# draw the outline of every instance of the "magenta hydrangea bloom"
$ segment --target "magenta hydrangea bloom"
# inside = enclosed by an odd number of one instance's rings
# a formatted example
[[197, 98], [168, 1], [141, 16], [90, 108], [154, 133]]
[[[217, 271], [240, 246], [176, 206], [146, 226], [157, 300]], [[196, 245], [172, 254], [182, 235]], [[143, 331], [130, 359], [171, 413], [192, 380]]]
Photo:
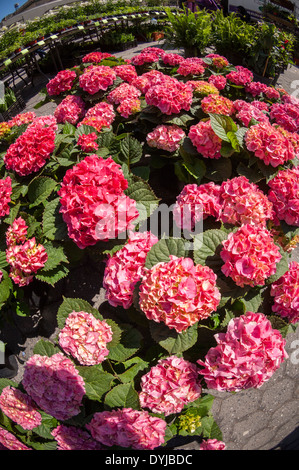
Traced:
[[220, 441], [216, 439], [204, 439], [200, 444], [200, 450], [226, 450], [226, 444], [222, 441]]
[[86, 153], [92, 153], [98, 149], [97, 138], [97, 133], [93, 132], [89, 134], [83, 134], [78, 137], [77, 145]]
[[61, 353], [57, 353], [49, 357], [36, 354], [30, 357], [25, 366], [22, 384], [28, 394], [42, 410], [59, 420], [66, 420], [79, 414], [83, 397], [85, 394], [85, 384], [83, 379], [79, 374], [72, 361]]
[[167, 115], [177, 114], [182, 110], [189, 111], [191, 106], [193, 97], [192, 88], [188, 85], [181, 82], [170, 77], [163, 82], [163, 84], [151, 86], [148, 90], [145, 95], [146, 104], [156, 106], [163, 113]]
[[26, 430], [31, 430], [40, 425], [42, 421], [42, 417], [35, 403], [30, 397], [19, 390], [13, 387], [7, 386], [2, 391], [0, 398], [0, 407], [3, 413], [13, 421], [19, 425]]
[[25, 221], [22, 217], [17, 217], [13, 222], [11, 226], [9, 226], [6, 232], [6, 243], [8, 247], [12, 245], [20, 244], [25, 242], [27, 237], [27, 231], [28, 227]]
[[199, 372], [204, 378], [208, 388], [220, 391], [233, 391], [237, 392], [249, 388], [259, 388], [270, 378], [288, 356], [285, 349], [285, 341], [279, 331], [272, 328], [271, 323], [264, 314], [260, 313], [247, 312], [247, 313], [231, 320], [228, 325], [226, 333], [221, 333], [214, 335], [218, 345], [209, 349], [204, 361], [198, 360], [198, 364], [205, 367]]
[[67, 426], [63, 424], [59, 424], [51, 433], [52, 435], [58, 443], [57, 450], [64, 450], [62, 451], [71, 450], [88, 450], [86, 451], [95, 450], [101, 450], [102, 448], [100, 444], [92, 438], [88, 432], [80, 428], [73, 426]]
[[137, 232], [129, 234], [129, 239], [125, 245], [118, 251], [108, 258], [105, 269], [103, 280], [103, 286], [106, 290], [106, 297], [109, 303], [114, 306], [121, 306], [126, 310], [132, 305], [134, 289], [137, 282], [141, 279], [145, 272], [145, 262], [147, 254], [151, 248], [159, 239], [150, 232]]
[[75, 71], [66, 69], [62, 71], [58, 72], [56, 76], [48, 82], [46, 86], [48, 94], [51, 96], [54, 95], [58, 95], [64, 92], [71, 90], [72, 87], [77, 75]]
[[190, 127], [188, 136], [193, 144], [197, 150], [204, 158], [218, 159], [222, 156], [220, 152], [221, 148], [222, 140], [217, 136], [212, 128], [210, 120], [206, 121], [202, 121]]
[[267, 278], [275, 273], [277, 268], [276, 266], [281, 258], [279, 247], [274, 243], [273, 238], [268, 230], [259, 226], [249, 224], [245, 224], [240, 227], [234, 232], [229, 233], [228, 238], [222, 242], [223, 247], [221, 251], [220, 255], [224, 263], [221, 269], [226, 277], [231, 277], [236, 284], [241, 287], [248, 285], [252, 287], [259, 285], [264, 285]]
[[[290, 169], [280, 170], [275, 177], [271, 179], [268, 183], [270, 190], [268, 194], [268, 198], [272, 203], [277, 219], [285, 221], [289, 225], [299, 226], [299, 168], [297, 167]], [[279, 226], [279, 220], [277, 224]]]
[[[10, 432], [6, 430], [0, 426], [0, 450], [15, 450], [19, 451], [24, 450], [32, 450], [32, 448], [30, 448], [20, 441]], [[1, 449], [1, 445], [2, 445], [4, 449]]]
[[163, 444], [165, 439], [166, 423], [163, 419], [152, 416], [146, 411], [139, 411], [128, 408], [114, 410], [95, 413], [90, 423], [85, 427], [90, 431], [93, 438], [103, 444], [109, 447], [116, 445], [121, 447], [139, 450], [151, 450]]
[[186, 135], [184, 131], [180, 127], [176, 125], [166, 125], [162, 124], [157, 126], [147, 135], [146, 139], [147, 143], [150, 147], [164, 150], [168, 152], [175, 152], [179, 147], [182, 140]]
[[216, 275], [208, 266], [194, 265], [193, 259], [187, 258], [178, 258], [175, 256], [170, 256], [170, 262], [161, 262], [155, 265], [145, 273], [139, 288], [139, 304], [141, 309], [145, 314], [148, 319], [165, 323], [169, 328], [174, 329], [178, 332], [182, 332], [198, 321], [208, 318], [212, 312], [216, 310], [221, 298], [220, 293], [216, 285]]
[[196, 400], [200, 397], [202, 390], [198, 376], [199, 370], [197, 366], [186, 360], [173, 355], [167, 358], [159, 360], [156, 366], [152, 367], [149, 372], [141, 377], [141, 390], [139, 394], [140, 403], [142, 408], [147, 408], [152, 412], [157, 413], [161, 413], [167, 416], [174, 413], [180, 413], [185, 405]]
[[11, 178], [8, 176], [4, 179], [0, 179], [0, 218], [4, 216], [9, 214], [10, 209], [9, 204], [11, 202], [12, 186]]
[[290, 132], [299, 132], [299, 108], [298, 104], [295, 104], [291, 102], [287, 102], [281, 103], [276, 103], [272, 104], [270, 112], [270, 117], [273, 121], [281, 126]]
[[123, 83], [121, 84], [115, 88], [108, 94], [107, 99], [109, 103], [117, 105], [119, 104], [126, 99], [135, 99], [140, 97], [141, 95], [141, 91], [137, 88], [134, 86], [127, 83]]
[[85, 104], [83, 100], [80, 96], [72, 95], [67, 95], [56, 108], [54, 112], [54, 116], [58, 123], [70, 123], [74, 125], [78, 123], [79, 120], [83, 119], [85, 112]]
[[291, 323], [295, 323], [299, 322], [299, 263], [295, 261], [291, 261], [288, 271], [284, 275], [271, 285], [271, 294], [274, 298], [274, 303], [272, 307], [272, 311], [283, 318], [284, 318]]
[[226, 79], [235, 84], [239, 86], [245, 86], [249, 84], [253, 79], [253, 73], [248, 69], [242, 66], [236, 66], [235, 69], [237, 70], [231, 72], [226, 75]]
[[83, 73], [79, 78], [79, 86], [86, 92], [92, 96], [100, 91], [104, 91], [113, 84], [116, 77], [116, 73], [111, 67], [102, 65], [92, 65], [87, 67]]
[[112, 332], [111, 328], [106, 321], [97, 319], [91, 314], [83, 311], [79, 312], [72, 311], [65, 320], [65, 325], [59, 334], [59, 344], [64, 351], [66, 353], [77, 359], [80, 364], [88, 366], [102, 363], [109, 353], [107, 345], [112, 339]]

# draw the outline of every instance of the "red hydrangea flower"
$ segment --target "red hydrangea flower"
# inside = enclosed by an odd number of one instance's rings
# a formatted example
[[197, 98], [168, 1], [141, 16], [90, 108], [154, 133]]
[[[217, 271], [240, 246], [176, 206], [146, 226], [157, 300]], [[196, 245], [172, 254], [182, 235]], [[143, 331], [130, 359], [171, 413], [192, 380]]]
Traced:
[[117, 108], [117, 111], [122, 117], [127, 118], [133, 114], [138, 113], [141, 109], [141, 101], [137, 98], [128, 98], [121, 101]]
[[274, 298], [274, 303], [271, 310], [281, 317], [286, 319], [291, 323], [297, 323], [299, 320], [299, 263], [295, 261], [292, 261], [287, 272], [275, 282], [271, 286], [271, 294]]
[[222, 142], [221, 138], [217, 136], [212, 128], [210, 120], [206, 121], [201, 121], [197, 124], [193, 125], [190, 127], [188, 136], [193, 144], [196, 148], [198, 152], [205, 158], [220, 159], [221, 155], [220, 151]]
[[42, 421], [42, 417], [37, 408], [34, 402], [30, 397], [19, 390], [10, 386], [6, 386], [8, 387], [3, 388], [2, 392], [0, 396], [0, 407], [2, 411], [6, 416], [26, 430], [31, 430], [36, 427], [40, 425]]
[[221, 184], [221, 191], [220, 195], [221, 207], [221, 211], [220, 220], [224, 223], [236, 225], [241, 225], [249, 223], [255, 225], [259, 225], [266, 226], [267, 220], [273, 219], [273, 208], [272, 204], [264, 193], [260, 190], [256, 184], [252, 183], [244, 176], [239, 176], [226, 181]]
[[146, 411], [139, 411], [128, 408], [123, 408], [110, 411], [98, 412], [94, 414], [92, 419], [86, 427], [91, 433], [93, 438], [103, 444], [109, 447], [116, 445], [127, 449], [130, 448], [138, 450], [151, 450], [163, 444], [165, 440], [166, 422], [160, 418], [152, 416]]
[[156, 366], [152, 367], [149, 372], [141, 377], [141, 390], [139, 394], [140, 404], [142, 408], [147, 408], [154, 413], [161, 413], [166, 416], [176, 413], [180, 413], [186, 404], [194, 401], [200, 397], [202, 390], [198, 376], [199, 370], [195, 364], [173, 355], [167, 358], [159, 360]]
[[27, 446], [17, 439], [14, 434], [13, 434], [9, 432], [5, 429], [0, 426], [0, 450], [3, 450], [3, 449], [1, 449], [1, 445], [4, 447], [4, 450], [17, 450], [19, 451], [24, 450], [33, 450]]
[[139, 89], [134, 86], [127, 83], [123, 83], [121, 84], [115, 88], [108, 94], [107, 99], [109, 103], [120, 104], [123, 100], [128, 99], [135, 99], [140, 97], [141, 93]]
[[83, 379], [79, 374], [72, 361], [61, 353], [57, 353], [49, 357], [36, 354], [30, 357], [25, 366], [22, 384], [25, 390], [42, 410], [59, 420], [63, 421], [79, 414], [83, 397], [85, 394], [85, 384]]
[[279, 91], [272, 87], [268, 86], [264, 92], [266, 97], [270, 100], [278, 100], [280, 99], [280, 95]]
[[64, 450], [62, 451], [71, 450], [84, 450], [88, 451], [93, 450], [103, 450], [100, 444], [92, 438], [88, 432], [78, 427], [61, 424], [59, 424], [51, 433], [54, 438], [58, 443], [57, 450]]
[[242, 66], [237, 66], [235, 67], [236, 71], [232, 71], [226, 75], [227, 80], [239, 86], [245, 86], [249, 84], [253, 79], [253, 73], [248, 69]]
[[98, 149], [98, 145], [96, 141], [97, 139], [97, 133], [93, 132], [89, 134], [82, 134], [78, 139], [77, 144], [83, 151], [87, 153], [91, 153], [97, 150]]
[[27, 227], [25, 220], [21, 217], [17, 217], [19, 218], [16, 218], [11, 226], [9, 226], [6, 232], [6, 243], [8, 247], [12, 245], [21, 244], [25, 242], [27, 237], [27, 233], [28, 225]]
[[231, 116], [234, 112], [234, 103], [229, 99], [223, 96], [214, 94], [212, 94], [203, 98], [201, 102], [201, 107], [204, 113], [208, 114], [212, 113], [226, 115]]
[[36, 114], [34, 112], [31, 111], [27, 112], [18, 114], [14, 117], [10, 119], [7, 123], [10, 128], [16, 126], [20, 126], [24, 124], [28, 124], [32, 122], [36, 118]]
[[190, 80], [186, 83], [192, 87], [194, 95], [197, 96], [207, 96], [211, 94], [215, 94], [219, 95], [219, 91], [218, 88], [211, 83], [203, 80]]
[[[271, 188], [268, 194], [269, 200], [273, 203], [273, 207], [276, 215], [279, 220], [283, 220], [290, 225], [299, 226], [299, 168], [296, 167], [291, 169], [281, 170], [277, 173], [277, 175], [268, 182], [268, 186]], [[279, 225], [278, 221], [277, 225]]]
[[227, 81], [225, 76], [221, 75], [212, 75], [208, 78], [208, 82], [216, 87], [219, 91], [224, 89], [226, 85]]
[[168, 83], [176, 83], [176, 80], [169, 76], [164, 74], [160, 71], [156, 70], [152, 70], [150, 71], [145, 73], [139, 76], [132, 81], [131, 84], [133, 86], [140, 90], [142, 94], [144, 94], [153, 86], [158, 85], [162, 85]]
[[186, 185], [178, 196], [173, 211], [174, 220], [179, 227], [189, 230], [193, 229], [195, 225], [201, 218], [205, 219], [209, 216], [214, 216], [218, 221], [221, 209], [220, 198], [220, 186], [212, 182], [200, 185], [192, 184]]
[[184, 61], [185, 59], [181, 55], [174, 53], [165, 53], [162, 58], [163, 63], [166, 65], [168, 65], [174, 67], [178, 65]]
[[58, 73], [55, 77], [48, 82], [46, 86], [48, 94], [51, 96], [54, 95], [58, 95], [64, 92], [71, 90], [72, 87], [77, 75], [75, 71], [66, 69], [68, 70], [59, 71]]
[[283, 164], [288, 161], [293, 159], [295, 156], [294, 148], [291, 141], [276, 127], [266, 122], [261, 122], [258, 124], [254, 125], [249, 128], [245, 136], [245, 141], [247, 149], [253, 152], [256, 157], [262, 160], [266, 165], [270, 165], [276, 167]]
[[56, 120], [53, 116], [44, 116], [40, 118], [37, 118], [29, 125], [24, 133], [17, 138], [15, 142], [10, 145], [3, 159], [7, 170], [12, 170], [22, 177], [38, 171], [42, 168], [50, 157], [55, 148], [55, 141], [57, 125]]
[[61, 206], [60, 210], [67, 225], [69, 235], [81, 249], [95, 244], [100, 240], [107, 240], [115, 237], [120, 233], [130, 229], [132, 222], [139, 216], [136, 206], [136, 202], [123, 194], [129, 184], [124, 177], [120, 166], [113, 161], [111, 157], [104, 159], [96, 155], [90, 155], [67, 171], [63, 179], [59, 193]]
[[[243, 102], [241, 106], [239, 106], [239, 109], [237, 114], [236, 115], [237, 118], [241, 121], [244, 126], [249, 127], [251, 120], [254, 119], [259, 122], [269, 123], [269, 117], [265, 114], [264, 110], [258, 108], [258, 106], [253, 102], [251, 103]], [[239, 102], [242, 100], [238, 100]]]
[[141, 279], [145, 272], [145, 262], [147, 254], [153, 245], [158, 241], [157, 237], [149, 232], [137, 232], [129, 234], [129, 239], [125, 245], [108, 259], [105, 268], [103, 280], [103, 286], [106, 290], [106, 298], [111, 305], [115, 306], [121, 306], [126, 310], [132, 305], [134, 289], [137, 282]]
[[129, 84], [138, 76], [137, 73], [136, 69], [133, 65], [129, 64], [125, 64], [123, 65], [115, 66], [114, 69], [116, 75], [126, 82], [130, 83]]
[[139, 304], [141, 309], [145, 314], [148, 319], [164, 323], [170, 328], [175, 330], [180, 333], [198, 321], [208, 318], [212, 312], [216, 310], [220, 300], [220, 293], [216, 285], [216, 275], [208, 266], [194, 265], [191, 258], [178, 258], [172, 255], [169, 262], [160, 262], [147, 271], [144, 276], [140, 285], [139, 292]]
[[83, 120], [79, 122], [77, 126], [78, 128], [83, 125], [90, 126], [88, 127], [93, 127], [96, 131], [101, 132], [101, 130], [105, 127], [109, 127], [110, 124], [108, 122], [105, 118], [99, 116], [93, 115], [89, 115], [91, 116], [85, 116]]
[[250, 388], [259, 388], [268, 380], [288, 356], [285, 350], [285, 341], [278, 330], [273, 329], [270, 322], [264, 314], [248, 312], [247, 313], [231, 320], [228, 325], [226, 333], [219, 333], [214, 336], [217, 342], [217, 346], [209, 349], [204, 361], [198, 360], [197, 362], [204, 367], [200, 373], [204, 378], [208, 388], [220, 391], [232, 391], [236, 392]]
[[11, 202], [12, 186], [11, 178], [8, 176], [4, 179], [0, 179], [0, 218], [5, 216], [9, 214], [10, 210], [9, 203]]
[[246, 285], [253, 287], [259, 285], [261, 286], [265, 284], [265, 280], [276, 272], [276, 264], [280, 261], [281, 257], [278, 246], [274, 242], [270, 232], [260, 226], [256, 226], [249, 224], [244, 224], [235, 232], [229, 233], [228, 238], [222, 242], [223, 247], [220, 255], [225, 264], [221, 268], [226, 277], [231, 277], [237, 285], [243, 287]]
[[54, 116], [58, 123], [64, 123], [68, 122], [74, 125], [81, 119], [85, 116], [85, 104], [82, 98], [78, 96], [72, 95], [67, 95], [57, 107], [54, 112]]
[[79, 85], [83, 90], [92, 95], [93, 95], [102, 90], [106, 91], [108, 87], [111, 86], [116, 78], [116, 73], [111, 67], [107, 66], [95, 66], [91, 66], [86, 68], [82, 75], [80, 76], [79, 81]]
[[143, 50], [138, 54], [134, 56], [131, 60], [131, 63], [135, 66], [141, 66], [145, 64], [151, 64], [159, 61], [159, 55], [156, 51], [150, 50]]
[[184, 131], [180, 127], [176, 125], [167, 125], [161, 124], [156, 127], [148, 134], [146, 138], [147, 144], [151, 147], [164, 150], [170, 152], [176, 151], [179, 147], [182, 140], [186, 135]]
[[192, 88], [186, 84], [174, 79], [168, 79], [164, 84], [160, 85], [156, 85], [149, 88], [145, 95], [146, 104], [156, 106], [163, 113], [167, 115], [176, 114], [183, 110], [188, 111], [191, 106], [193, 97]]
[[109, 353], [107, 345], [112, 339], [112, 330], [106, 321], [97, 319], [91, 314], [83, 311], [79, 312], [72, 311], [66, 319], [65, 324], [59, 334], [59, 344], [64, 351], [66, 353], [77, 359], [79, 363], [86, 366], [99, 364], [103, 362]]
[[100, 52], [97, 51], [89, 53], [82, 58], [82, 62], [85, 63], [90, 63], [97, 64], [101, 62], [104, 59], [108, 58], [113, 57], [112, 54], [104, 52]]

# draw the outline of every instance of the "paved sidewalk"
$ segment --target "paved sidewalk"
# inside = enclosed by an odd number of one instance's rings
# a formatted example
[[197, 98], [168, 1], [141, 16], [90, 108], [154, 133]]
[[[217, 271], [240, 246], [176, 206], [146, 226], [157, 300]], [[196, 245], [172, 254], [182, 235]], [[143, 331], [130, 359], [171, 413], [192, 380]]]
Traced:
[[[299, 328], [297, 332], [287, 337], [287, 350], [289, 358], [267, 383], [259, 389], [252, 389], [234, 394], [213, 392], [215, 399], [213, 409], [215, 418], [223, 433], [223, 439], [229, 450], [270, 450], [274, 449], [291, 450], [299, 450], [299, 365], [295, 363], [295, 347], [299, 348]], [[297, 98], [299, 95], [299, 67], [290, 66], [286, 72], [280, 76], [278, 84], [289, 92], [295, 94], [298, 88]], [[45, 86], [45, 77], [41, 76], [39, 85], [33, 88], [29, 88], [22, 94], [27, 104], [26, 111], [33, 110], [34, 106], [40, 99], [37, 93], [40, 87]], [[153, 46], [162, 47], [162, 43], [147, 43], [125, 52], [114, 54], [126, 58], [130, 58], [135, 54], [139, 52], [146, 46]], [[52, 114], [55, 108], [54, 103], [49, 103], [34, 111], [39, 115]], [[189, 443], [181, 447], [178, 441], [176, 448], [198, 449], [198, 444], [195, 439], [194, 443]], [[293, 257], [299, 261], [299, 250]], [[299, 353], [296, 359], [299, 363]]]

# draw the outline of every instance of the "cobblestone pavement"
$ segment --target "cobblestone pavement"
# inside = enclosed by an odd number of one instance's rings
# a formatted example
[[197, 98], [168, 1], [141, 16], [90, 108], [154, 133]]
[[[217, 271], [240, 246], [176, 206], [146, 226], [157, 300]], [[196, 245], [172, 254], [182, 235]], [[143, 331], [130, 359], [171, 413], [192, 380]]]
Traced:
[[[222, 392], [212, 392], [215, 398], [213, 408], [214, 416], [223, 434], [223, 440], [226, 444], [228, 450], [299, 450], [299, 364], [299, 352], [296, 357], [295, 349], [299, 350], [299, 328], [294, 334], [288, 335], [286, 349], [290, 357], [266, 384], [259, 389], [252, 389], [233, 394]], [[281, 75], [278, 82], [286, 91], [299, 97], [299, 67], [289, 66], [288, 70]], [[34, 81], [38, 84], [34, 87], [29, 87], [22, 93], [27, 104], [26, 111], [32, 110], [37, 102], [41, 99], [37, 91], [46, 84], [45, 76], [40, 76]], [[52, 114], [55, 108], [54, 103], [49, 103], [34, 111], [39, 115]], [[115, 55], [130, 58], [141, 50], [146, 45], [142, 44], [137, 47]], [[195, 440], [182, 446], [180, 441], [174, 443], [176, 449], [198, 449], [198, 442]], [[147, 43], [146, 46], [152, 46], [162, 47], [162, 43]], [[299, 252], [294, 254], [294, 259], [299, 260]], [[99, 294], [94, 297], [95, 303], [98, 302]], [[30, 350], [24, 353], [24, 358], [30, 354]]]

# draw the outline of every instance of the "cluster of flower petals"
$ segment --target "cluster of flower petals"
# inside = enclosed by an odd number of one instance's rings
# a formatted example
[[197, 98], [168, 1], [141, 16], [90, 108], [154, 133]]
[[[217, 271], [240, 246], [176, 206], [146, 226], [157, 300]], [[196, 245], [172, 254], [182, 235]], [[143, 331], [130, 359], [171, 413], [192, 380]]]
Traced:
[[97, 139], [97, 133], [93, 132], [89, 134], [83, 134], [78, 137], [77, 145], [86, 153], [92, 153], [98, 149], [98, 145], [96, 141]]
[[230, 116], [235, 112], [233, 101], [221, 95], [213, 94], [209, 95], [204, 97], [201, 102], [201, 107], [204, 113], [208, 114], [212, 113]]
[[108, 94], [107, 99], [109, 103], [118, 104], [119, 104], [124, 100], [128, 98], [134, 99], [140, 97], [141, 93], [139, 89], [132, 85], [127, 83], [121, 83], [120, 85], [115, 88]]
[[208, 79], [208, 83], [212, 85], [218, 89], [220, 91], [224, 89], [227, 83], [227, 80], [225, 76], [221, 75], [216, 75], [210, 75], [210, 77]]
[[32, 399], [27, 395], [20, 390], [10, 386], [6, 386], [8, 387], [4, 387], [0, 396], [0, 407], [2, 411], [6, 416], [26, 430], [31, 430], [40, 425], [42, 421], [42, 417], [36, 405]]
[[19, 451], [26, 450], [32, 450], [32, 448], [30, 448], [24, 444], [24, 443], [17, 439], [15, 435], [0, 426], [0, 450], [15, 450]]
[[93, 95], [103, 90], [104, 91], [113, 84], [117, 76], [115, 72], [111, 67], [102, 65], [93, 65], [86, 68], [82, 75], [79, 78], [79, 86], [90, 95]]
[[97, 441], [108, 447], [115, 446], [119, 446], [127, 449], [144, 450], [151, 450], [162, 445], [165, 440], [165, 435], [167, 423], [162, 419], [151, 415], [146, 411], [133, 410], [132, 408], [120, 408], [110, 411], [98, 412], [94, 414], [92, 420], [85, 426], [90, 432], [93, 438]]
[[270, 190], [268, 194], [268, 198], [272, 203], [277, 219], [285, 221], [288, 225], [299, 226], [299, 167], [295, 167], [290, 169], [280, 170], [268, 183]]
[[64, 123], [68, 122], [74, 125], [85, 116], [85, 104], [83, 100], [80, 96], [72, 95], [67, 95], [56, 108], [54, 112], [54, 116], [58, 123]]
[[141, 377], [141, 390], [139, 393], [140, 404], [142, 408], [147, 408], [154, 413], [161, 413], [167, 416], [176, 413], [180, 413], [185, 405], [194, 401], [200, 397], [202, 389], [198, 375], [199, 371], [198, 367], [194, 364], [182, 358], [173, 355], [167, 358], [159, 360], [157, 364], [150, 369], [150, 371]]
[[219, 159], [221, 156], [220, 150], [221, 150], [222, 141], [220, 137], [218, 137], [212, 128], [210, 120], [205, 121], [201, 121], [197, 124], [191, 126], [189, 130], [188, 136], [193, 144], [197, 150], [204, 158]]
[[8, 175], [6, 178], [0, 179], [0, 218], [5, 216], [9, 214], [10, 210], [10, 208], [9, 204], [11, 201], [12, 187], [12, 183], [11, 179]]
[[191, 76], [203, 75], [205, 71], [205, 64], [204, 64], [202, 59], [198, 58], [188, 58], [180, 62], [177, 72], [180, 75], [186, 77], [190, 75]]
[[36, 117], [36, 116], [35, 112], [29, 111], [28, 112], [20, 113], [15, 116], [8, 121], [7, 123], [10, 128], [16, 126], [20, 126], [24, 124], [28, 124], [32, 122]]
[[145, 263], [147, 254], [151, 248], [159, 239], [150, 232], [133, 232], [129, 234], [129, 239], [121, 249], [108, 258], [105, 268], [103, 280], [103, 286], [106, 291], [106, 297], [109, 303], [114, 306], [121, 306], [126, 310], [132, 305], [134, 289], [137, 282], [141, 279], [145, 272]]
[[276, 103], [272, 104], [270, 112], [270, 117], [273, 121], [281, 126], [290, 132], [299, 132], [299, 104], [294, 104], [288, 101], [281, 103]]
[[96, 51], [87, 54], [82, 58], [82, 62], [85, 63], [90, 63], [97, 64], [101, 62], [103, 60], [108, 58], [113, 57], [112, 54], [106, 52], [102, 52]]
[[82, 311], [78, 312], [73, 311], [67, 316], [65, 323], [59, 334], [59, 344], [65, 353], [77, 359], [80, 364], [88, 366], [91, 365], [101, 364], [109, 354], [109, 350], [107, 349], [107, 345], [112, 339], [112, 332], [111, 328], [106, 321], [97, 319], [90, 313]]
[[59, 71], [56, 76], [48, 82], [46, 86], [48, 94], [51, 96], [55, 95], [59, 95], [72, 89], [73, 84], [77, 76], [76, 72], [73, 70], [66, 69], [66, 70]]
[[198, 364], [205, 367], [199, 372], [204, 378], [208, 388], [220, 391], [232, 391], [236, 392], [250, 388], [259, 388], [267, 381], [280, 366], [283, 361], [288, 357], [285, 347], [285, 341], [279, 331], [272, 328], [271, 324], [267, 317], [261, 313], [255, 313], [248, 311], [247, 313], [230, 320], [225, 333], [221, 333], [214, 335], [218, 346], [210, 348], [206, 356], [204, 361], [198, 360]]
[[265, 280], [276, 272], [277, 264], [281, 258], [279, 247], [274, 243], [273, 238], [268, 230], [258, 225], [244, 224], [234, 232], [230, 232], [227, 239], [222, 242], [223, 247], [220, 254], [221, 257], [224, 262], [221, 269], [224, 275], [233, 279], [236, 284], [241, 287], [248, 285], [252, 287], [259, 285], [261, 286], [265, 284]]
[[220, 441], [216, 439], [203, 439], [201, 443], [200, 444], [200, 450], [226, 450], [226, 444], [222, 441]]
[[49, 357], [36, 354], [32, 355], [26, 363], [22, 381], [22, 385], [28, 394], [42, 410], [59, 420], [66, 420], [78, 414], [85, 394], [85, 383], [72, 361], [61, 353], [56, 353]]
[[218, 69], [222, 69], [228, 66], [229, 64], [229, 62], [227, 58], [221, 55], [213, 53], [209, 53], [204, 57], [212, 60], [212, 65]]
[[59, 424], [51, 433], [57, 443], [58, 443], [57, 450], [62, 450], [64, 451], [69, 450], [73, 451], [82, 450], [86, 451], [95, 450], [101, 450], [102, 446], [98, 442], [94, 440], [86, 430], [71, 425]]
[[235, 69], [237, 70], [229, 72], [226, 76], [227, 80], [228, 80], [234, 84], [240, 86], [245, 86], [249, 84], [253, 79], [253, 73], [248, 69], [242, 66], [236, 66]]
[[146, 138], [147, 144], [151, 147], [164, 150], [170, 152], [176, 151], [179, 147], [182, 140], [186, 135], [183, 129], [176, 125], [170, 125], [162, 124], [157, 126], [148, 134]]
[[121, 65], [115, 66], [113, 70], [115, 71], [116, 75], [126, 82], [131, 83], [138, 76], [137, 73], [136, 68], [131, 64], [123, 64], [125, 65]]
[[[237, 119], [239, 119], [245, 127], [249, 127], [252, 119], [259, 122], [269, 123], [269, 118], [267, 114], [254, 103], [256, 102], [249, 103], [244, 101], [241, 106], [240, 105], [236, 115]], [[240, 104], [239, 102], [243, 100], [238, 100], [239, 105]], [[235, 103], [234, 102], [236, 108], [236, 101]]]
[[27, 237], [27, 232], [28, 226], [27, 226], [25, 221], [22, 217], [18, 217], [13, 221], [12, 225], [9, 226], [6, 232], [6, 243], [8, 247], [12, 245], [20, 244], [25, 242]]
[[211, 94], [215, 94], [219, 95], [219, 91], [218, 88], [208, 81], [202, 80], [190, 80], [186, 83], [192, 87], [194, 95], [197, 96], [207, 96]]
[[139, 98], [132, 98], [128, 97], [130, 98], [123, 99], [118, 106], [116, 110], [122, 117], [127, 118], [141, 111], [141, 102]]
[[185, 60], [184, 57], [176, 53], [165, 53], [163, 56], [162, 60], [165, 65], [168, 65], [174, 67], [178, 65]]
[[162, 84], [151, 86], [148, 90], [145, 95], [146, 104], [155, 106], [163, 113], [167, 115], [176, 114], [180, 113], [181, 110], [189, 111], [192, 103], [193, 95], [192, 89], [190, 86], [170, 77]]
[[187, 258], [179, 258], [175, 256], [170, 256], [170, 261], [166, 262], [161, 262], [155, 265], [145, 273], [139, 288], [139, 304], [141, 309], [145, 314], [148, 319], [165, 323], [170, 329], [174, 329], [179, 333], [185, 330], [190, 326], [201, 320], [208, 318], [212, 312], [216, 310], [220, 300], [221, 296], [216, 284], [216, 275], [208, 266], [194, 265], [193, 259]]
[[289, 268], [284, 275], [271, 285], [271, 294], [274, 298], [274, 302], [271, 310], [281, 317], [284, 318], [291, 323], [297, 323], [299, 320], [299, 262], [293, 261], [289, 264]]
[[85, 116], [86, 118], [95, 117], [106, 121], [107, 123], [107, 127], [111, 125], [115, 118], [115, 114], [113, 105], [104, 101], [103, 101], [96, 104], [92, 107], [88, 109]]

